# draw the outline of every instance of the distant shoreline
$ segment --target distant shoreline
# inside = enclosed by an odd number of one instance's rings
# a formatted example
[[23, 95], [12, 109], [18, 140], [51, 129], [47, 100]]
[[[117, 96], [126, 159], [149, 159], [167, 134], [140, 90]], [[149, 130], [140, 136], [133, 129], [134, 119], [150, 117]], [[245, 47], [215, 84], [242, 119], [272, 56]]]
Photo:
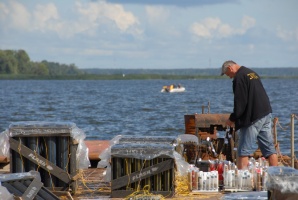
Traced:
[[[25, 75], [17, 75], [5, 74], [1, 74], [0, 76], [0, 80], [176, 80], [199, 79], [227, 79], [229, 78], [224, 76], [204, 75], [178, 75], [156, 74], [124, 74], [126, 75], [120, 74], [110, 74], [112, 75], [104, 74], [92, 74], [72, 75], [50, 76]], [[261, 76], [262, 79], [298, 79], [298, 76]]]

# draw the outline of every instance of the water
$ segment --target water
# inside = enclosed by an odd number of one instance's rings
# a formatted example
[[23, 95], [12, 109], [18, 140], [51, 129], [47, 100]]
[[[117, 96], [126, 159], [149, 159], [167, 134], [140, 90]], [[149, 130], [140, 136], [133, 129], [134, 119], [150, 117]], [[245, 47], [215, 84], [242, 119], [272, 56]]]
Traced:
[[[207, 106], [210, 101], [211, 113], [231, 113], [233, 105], [232, 83], [230, 79], [217, 80], [209, 79], [207, 80], [181, 80], [177, 81], [161, 80], [122, 80], [86, 81], [82, 80], [68, 81], [36, 81], [28, 80], [24, 81], [6, 80], [0, 80], [0, 133], [8, 128], [12, 122], [25, 121], [49, 121], [57, 122], [72, 121], [85, 132], [87, 140], [109, 140], [118, 135], [175, 136], [184, 133], [184, 114], [201, 113], [203, 105]], [[279, 117], [278, 138], [283, 155], [290, 153], [290, 117], [292, 113], [298, 115], [297, 98], [296, 92], [298, 85], [298, 79], [264, 79], [263, 83], [270, 98], [273, 110], [273, 117]], [[161, 93], [160, 91], [163, 85], [173, 84], [180, 83], [186, 87], [186, 93]], [[298, 133], [297, 118], [294, 132]], [[295, 145], [298, 137], [296, 133]]]

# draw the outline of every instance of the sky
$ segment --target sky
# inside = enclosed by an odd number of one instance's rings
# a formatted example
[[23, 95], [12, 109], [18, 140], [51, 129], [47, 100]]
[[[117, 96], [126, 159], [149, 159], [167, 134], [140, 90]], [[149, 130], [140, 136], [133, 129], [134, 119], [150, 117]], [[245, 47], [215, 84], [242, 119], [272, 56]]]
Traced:
[[0, 50], [25, 50], [32, 61], [37, 62], [44, 60], [66, 64], [74, 64], [79, 68], [107, 68], [146, 69], [221, 68], [222, 63], [227, 60], [233, 60], [241, 65], [254, 68], [289, 67], [298, 67], [298, 0], [292, 0], [62, 0], [0, 0]]

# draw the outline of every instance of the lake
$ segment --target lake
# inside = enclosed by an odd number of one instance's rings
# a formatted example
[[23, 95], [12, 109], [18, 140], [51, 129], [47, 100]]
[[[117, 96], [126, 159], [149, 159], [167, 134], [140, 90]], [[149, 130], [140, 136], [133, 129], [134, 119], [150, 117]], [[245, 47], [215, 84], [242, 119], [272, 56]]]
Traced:
[[[0, 80], [0, 133], [8, 128], [12, 122], [29, 121], [73, 122], [86, 133], [86, 140], [109, 140], [118, 135], [174, 136], [184, 133], [184, 114], [202, 113], [202, 106], [207, 106], [210, 101], [210, 113], [231, 113], [233, 106], [232, 79], [181, 80], [98, 80], [94, 81], [86, 80]], [[273, 117], [278, 117], [280, 125], [278, 127], [278, 138], [283, 155], [290, 153], [290, 115], [295, 113], [295, 144], [297, 144], [298, 136], [297, 116], [298, 112], [298, 98], [297, 93], [298, 79], [264, 79], [263, 83], [269, 96], [273, 110]], [[186, 91], [182, 93], [161, 93], [162, 86], [179, 83], [186, 87]]]

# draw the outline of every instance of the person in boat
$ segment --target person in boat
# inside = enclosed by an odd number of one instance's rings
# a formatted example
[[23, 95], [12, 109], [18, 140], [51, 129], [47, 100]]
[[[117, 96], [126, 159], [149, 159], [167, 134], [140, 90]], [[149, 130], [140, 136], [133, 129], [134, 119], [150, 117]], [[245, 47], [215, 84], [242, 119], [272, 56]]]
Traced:
[[238, 132], [239, 140], [237, 150], [238, 155], [237, 158], [237, 167], [240, 169], [246, 169], [249, 163], [249, 156], [251, 156], [257, 148], [257, 143], [262, 153], [263, 157], [267, 158], [270, 166], [277, 166], [278, 160], [271, 130], [272, 110], [269, 98], [264, 88], [259, 75], [251, 69], [238, 65], [235, 61], [229, 60], [223, 63], [221, 71], [221, 76], [226, 75], [233, 80], [234, 106], [233, 111], [226, 123], [227, 126], [234, 127], [236, 131], [239, 130]]

